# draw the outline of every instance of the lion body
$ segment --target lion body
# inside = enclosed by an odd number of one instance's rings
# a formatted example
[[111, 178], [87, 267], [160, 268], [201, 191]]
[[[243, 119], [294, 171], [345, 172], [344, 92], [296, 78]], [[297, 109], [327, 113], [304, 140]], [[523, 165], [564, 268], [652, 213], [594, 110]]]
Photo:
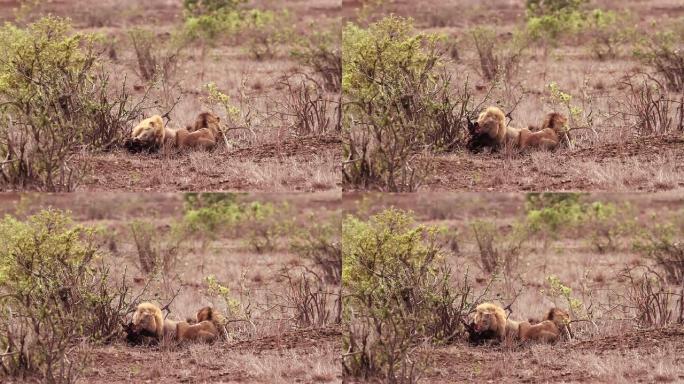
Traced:
[[503, 308], [493, 303], [482, 303], [476, 307], [474, 319], [474, 328], [477, 333], [482, 334], [489, 332], [493, 332], [499, 341], [511, 340], [549, 342], [554, 342], [558, 340], [560, 336], [560, 331], [555, 321], [548, 319], [536, 324], [531, 324], [526, 321], [515, 321], [507, 318]]
[[559, 135], [564, 129], [567, 119], [562, 115], [554, 112], [547, 115], [540, 130], [532, 130], [528, 128], [518, 128], [506, 126], [505, 121], [505, 116], [502, 110], [497, 107], [489, 107], [479, 115], [476, 125], [477, 126], [476, 135], [486, 135], [494, 142], [496, 146], [507, 146], [516, 147], [522, 149], [532, 148], [553, 149], [559, 145], [560, 141]]
[[[219, 129], [218, 123], [219, 121], [218, 117], [208, 113], [202, 113], [195, 124], [191, 131], [189, 128], [172, 129], [164, 127], [162, 118], [158, 115], [142, 120], [139, 124], [134, 127], [131, 133], [131, 139], [139, 142], [146, 143], [154, 147], [173, 148], [195, 148], [210, 149], [216, 146]], [[206, 125], [195, 130], [199, 122]]]
[[191, 324], [187, 322], [178, 322], [176, 328], [177, 330], [176, 339], [180, 341], [190, 341], [213, 342], [219, 337], [219, 333], [213, 322], [209, 321], [202, 321], [195, 324]]
[[132, 319], [132, 333], [140, 335], [149, 335], [154, 337], [157, 341], [168, 340], [176, 340], [181, 342], [188, 341], [195, 341], [210, 342], [216, 340], [220, 335], [218, 329], [212, 320], [202, 320], [195, 323], [191, 323], [184, 321], [176, 321], [164, 319], [160, 308], [152, 303], [145, 302], [138, 305]]

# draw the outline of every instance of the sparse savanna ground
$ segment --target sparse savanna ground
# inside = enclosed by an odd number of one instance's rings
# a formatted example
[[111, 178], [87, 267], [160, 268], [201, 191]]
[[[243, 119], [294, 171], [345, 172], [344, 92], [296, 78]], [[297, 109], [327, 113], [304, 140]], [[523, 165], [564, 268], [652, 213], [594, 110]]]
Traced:
[[[684, 9], [678, 1], [495, 1], [388, 1], [374, 2], [344, 1], [343, 17], [364, 29], [390, 15], [412, 18], [414, 30], [396, 32], [400, 39], [421, 33], [442, 35], [434, 55], [429, 38], [421, 40], [427, 58], [439, 57], [443, 65], [432, 66], [406, 57], [408, 71], [432, 73], [434, 82], [381, 75], [396, 81], [386, 89], [405, 89], [396, 97], [406, 110], [387, 108], [388, 114], [402, 116], [380, 120], [368, 113], [347, 108], [361, 123], [351, 119], [345, 128], [352, 132], [346, 143], [345, 188], [351, 190], [364, 189], [438, 191], [462, 190], [497, 191], [543, 190], [630, 191], [680, 190], [684, 184], [684, 170], [681, 165], [684, 157], [684, 113], [682, 52]], [[467, 139], [465, 118], [476, 119], [479, 112], [489, 105], [498, 105], [508, 114], [507, 123], [513, 127], [539, 126], [547, 112], [556, 111], [570, 117], [569, 126], [572, 143], [553, 151], [531, 150], [524, 153], [510, 149], [472, 154], [463, 147]], [[348, 68], [345, 63], [344, 70], [351, 80], [342, 91], [347, 102], [373, 103], [364, 99], [365, 88], [353, 76], [364, 71], [362, 66]], [[399, 68], [392, 45], [379, 55], [389, 68]], [[399, 30], [397, 21], [384, 24], [368, 35], [382, 40], [382, 28]], [[345, 55], [358, 39], [350, 32], [344, 37]], [[410, 132], [402, 141], [394, 140], [390, 132]], [[654, 54], [660, 47], [658, 42], [669, 45], [671, 52]], [[363, 156], [372, 156], [377, 161], [361, 165]], [[420, 120], [410, 108], [432, 117]], [[380, 144], [370, 138], [380, 137], [379, 132], [387, 132]], [[410, 94], [415, 106], [400, 100]], [[383, 148], [380, 155], [375, 156], [374, 147]], [[349, 62], [360, 60], [350, 53]]]
[[[16, 238], [4, 237], [1, 241], [18, 252], [3, 255], [3, 268], [0, 272], [0, 298], [3, 302], [0, 343], [3, 349], [0, 365], [0, 380], [5, 383], [36, 382], [127, 383], [135, 382], [200, 383], [240, 382], [245, 383], [340, 383], [339, 355], [340, 351], [339, 306], [340, 251], [337, 226], [340, 218], [339, 194], [332, 192], [303, 195], [158, 194], [119, 193], [53, 195], [31, 194], [7, 194], [2, 197], [2, 212], [23, 223], [34, 223], [26, 227], [5, 217], [0, 225], [5, 236], [9, 225], [14, 225]], [[46, 226], [43, 209], [66, 210], [74, 225], [101, 228], [94, 235], [97, 255], [82, 273], [95, 278], [77, 282], [74, 276], [59, 285], [81, 299], [68, 306], [62, 302], [48, 304], [51, 324], [37, 313], [32, 319], [42, 324], [39, 329], [21, 330], [19, 316], [30, 309], [7, 297], [21, 290], [6, 280], [14, 262], [18, 263], [28, 251], [20, 246], [22, 229], [32, 228], [29, 233], [48, 260], [35, 261], [32, 265], [47, 278], [51, 260], [61, 260], [66, 266], [80, 259], [77, 248], [56, 245], [68, 237], [54, 216]], [[167, 341], [159, 345], [130, 345], [125, 342], [121, 325], [130, 319], [131, 306], [140, 301], [152, 301], [161, 306], [170, 303], [168, 319], [183, 320], [193, 316], [199, 308], [210, 305], [228, 315], [228, 338], [211, 344], [178, 345]], [[76, 316], [75, 306], [104, 291], [80, 287], [105, 276], [90, 270], [101, 264], [109, 268], [108, 287], [117, 299], [104, 304], [114, 311], [113, 337], [104, 339], [89, 333], [91, 319], [67, 322], [68, 327], [82, 333], [75, 337], [56, 324], [56, 320]], [[35, 340], [58, 340], [60, 336], [69, 339], [65, 361], [59, 360], [59, 343], [37, 346]], [[29, 334], [21, 359], [11, 360], [16, 355], [21, 331]], [[50, 378], [40, 351], [51, 353], [53, 366]], [[121, 283], [128, 287], [123, 307], [119, 308], [118, 287]], [[86, 246], [89, 234], [80, 231], [81, 245]], [[36, 282], [42, 292], [49, 292], [49, 287]], [[93, 304], [93, 316], [103, 308]]]
[[[336, 1], [208, 1], [101, 1], [5, 1], [0, 4], [0, 18], [24, 29], [48, 15], [70, 19], [67, 36], [79, 33], [97, 33], [95, 65], [66, 61], [64, 73], [77, 73], [81, 68], [92, 78], [83, 88], [34, 82], [46, 95], [37, 108], [19, 108], [20, 113], [8, 106], [19, 97], [15, 92], [20, 86], [11, 85], [3, 91], [0, 155], [4, 156], [0, 187], [4, 190], [97, 191], [321, 191], [339, 189], [340, 180], [341, 142], [339, 138], [339, 59], [340, 4]], [[197, 114], [209, 110], [221, 118], [223, 134], [217, 147], [210, 151], [199, 150], [130, 154], [121, 145], [133, 126], [144, 117], [160, 114], [169, 128], [181, 128], [194, 123]], [[79, 107], [79, 111], [104, 110], [94, 129], [101, 139], [92, 140], [90, 123], [78, 122], [63, 107], [70, 102]], [[41, 53], [43, 66], [31, 73], [35, 80], [53, 67], [48, 53]], [[6, 73], [21, 72], [22, 66], [14, 61], [4, 63]], [[52, 111], [52, 91], [62, 95], [61, 109]], [[107, 95], [105, 99], [88, 92], [102, 87]], [[47, 40], [56, 45], [62, 35], [55, 33]], [[36, 110], [45, 111], [49, 117], [35, 119]], [[33, 32], [30, 38], [38, 40], [40, 32]], [[64, 103], [65, 92], [71, 99]]]
[[[420, 194], [416, 196], [388, 196], [356, 194], [345, 196], [343, 210], [356, 216], [360, 222], [344, 219], [343, 236], [345, 244], [343, 286], [346, 294], [373, 295], [355, 283], [359, 276], [355, 266], [364, 261], [360, 249], [376, 261], [373, 271], [382, 271], [387, 301], [376, 302], [377, 310], [385, 303], [394, 317], [384, 318], [381, 311], [365, 311], [367, 307], [354, 300], [345, 301], [345, 320], [356, 319], [345, 327], [345, 373], [351, 381], [387, 382], [388, 361], [394, 361], [394, 379], [426, 383], [500, 382], [513, 383], [581, 382], [586, 383], [683, 382], [684, 322], [682, 279], [683, 196], [679, 193], [661, 192], [650, 194], [527, 195], [499, 193], [477, 194]], [[518, 320], [539, 319], [553, 306], [572, 311], [574, 339], [551, 345], [470, 345], [459, 320], [477, 303], [490, 300], [510, 309], [510, 318]], [[377, 259], [376, 248], [403, 261], [413, 260], [419, 267], [398, 267], [387, 259]], [[433, 243], [430, 230], [413, 231], [418, 225], [442, 227]], [[398, 300], [391, 287], [403, 287], [404, 277], [414, 282], [409, 288], [400, 288]], [[400, 213], [384, 211], [389, 207], [410, 212], [408, 225]], [[449, 295], [434, 282], [446, 278]], [[368, 313], [378, 327], [364, 328]], [[426, 264], [432, 249], [441, 256]], [[368, 356], [368, 350], [377, 357], [355, 360], [355, 356]], [[427, 302], [431, 303], [424, 314], [420, 309]], [[370, 335], [371, 342], [363, 342], [362, 335]], [[353, 236], [362, 240], [347, 242]]]

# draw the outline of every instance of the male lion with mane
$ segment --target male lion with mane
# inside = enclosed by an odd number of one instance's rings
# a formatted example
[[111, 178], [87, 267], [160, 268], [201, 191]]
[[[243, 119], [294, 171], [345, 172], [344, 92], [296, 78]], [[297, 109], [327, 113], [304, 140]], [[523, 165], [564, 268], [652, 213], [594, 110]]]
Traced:
[[483, 334], [490, 333], [494, 335], [496, 340], [502, 342], [506, 340], [510, 340], [548, 342], [556, 342], [560, 337], [561, 333], [556, 323], [551, 320], [545, 320], [537, 324], [531, 324], [526, 321], [515, 321], [507, 318], [503, 308], [493, 303], [482, 303], [476, 307], [475, 313], [472, 326], [473, 330], [476, 334]]
[[554, 112], [547, 114], [540, 130], [535, 130], [528, 128], [516, 128], [505, 125], [505, 115], [502, 110], [497, 107], [491, 106], [481, 113], [475, 123], [467, 122], [471, 137], [467, 146], [469, 150], [475, 152], [484, 146], [490, 146], [496, 148], [506, 145], [522, 149], [537, 148], [552, 150], [559, 146], [561, 136], [567, 134], [565, 130], [567, 123], [567, 118], [561, 114]]
[[194, 125], [186, 128], [173, 129], [165, 127], [161, 116], [157, 115], [144, 119], [132, 129], [130, 139], [124, 143], [125, 147], [131, 152], [139, 152], [143, 150], [150, 152], [163, 148], [199, 148], [207, 150], [214, 148], [217, 143], [217, 139], [220, 132], [220, 118], [208, 112], [203, 112], [198, 117]]
[[217, 339], [220, 335], [216, 326], [212, 320], [204, 320], [191, 324], [184, 321], [180, 321], [164, 320], [161, 309], [155, 304], [145, 302], [138, 305], [128, 328], [129, 340], [137, 340], [137, 336], [141, 335], [152, 337], [157, 341], [168, 340], [175, 340], [180, 342], [193, 341], [211, 342]]

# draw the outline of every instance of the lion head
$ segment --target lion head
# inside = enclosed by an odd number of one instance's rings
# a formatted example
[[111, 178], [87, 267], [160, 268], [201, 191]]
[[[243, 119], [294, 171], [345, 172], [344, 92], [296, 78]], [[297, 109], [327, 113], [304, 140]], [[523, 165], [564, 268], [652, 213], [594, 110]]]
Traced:
[[500, 143], [504, 141], [506, 134], [505, 116], [502, 110], [493, 106], [488, 108], [479, 115], [475, 128], [475, 134], [486, 134]]
[[566, 127], [568, 121], [566, 117], [561, 114], [556, 112], [552, 112], [547, 115], [542, 125], [542, 129], [546, 128], [550, 128], [557, 132], [562, 132]]
[[142, 120], [138, 125], [133, 128], [131, 137], [146, 142], [161, 144], [164, 142], [165, 132], [162, 117], [158, 115], [156, 115], [149, 118]]
[[545, 319], [553, 322], [559, 330], [563, 336], [567, 339], [572, 339], [573, 337], [572, 331], [570, 327], [571, 319], [569, 313], [559, 308], [553, 307], [555, 308], [551, 308], [545, 318]]
[[473, 320], [473, 328], [478, 333], [482, 333], [490, 331], [495, 332], [502, 340], [506, 334], [506, 318], [504, 310], [496, 304], [490, 303], [482, 303], [476, 307], [476, 311]]
[[138, 305], [132, 319], [132, 331], [138, 334], [145, 335], [153, 335], [159, 339], [163, 338], [164, 332], [164, 320], [161, 311], [159, 307], [151, 303], [144, 302]]

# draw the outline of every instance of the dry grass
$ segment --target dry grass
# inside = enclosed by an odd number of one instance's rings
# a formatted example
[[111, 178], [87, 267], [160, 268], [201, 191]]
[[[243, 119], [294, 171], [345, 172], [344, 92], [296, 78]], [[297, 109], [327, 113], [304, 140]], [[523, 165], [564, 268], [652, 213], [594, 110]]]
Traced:
[[[553, 297], [543, 293], [550, 290], [546, 278], [554, 275], [572, 290], [572, 296], [580, 300], [591, 315], [595, 325], [581, 321], [572, 325], [576, 340], [552, 345], [471, 346], [464, 341], [456, 341], [452, 346], [431, 348], [432, 362], [420, 382], [439, 383], [502, 380], [513, 383], [532, 382], [679, 382], [684, 376], [679, 355], [684, 349], [684, 328], [680, 325], [669, 325], [673, 335], [656, 330], [643, 330], [634, 319], [626, 295], [630, 282], [619, 274], [623, 269], [654, 264], [632, 248], [635, 231], [617, 241], [617, 248], [600, 253], [593, 244], [591, 227], [584, 225], [575, 230], [561, 229], [545, 249], [542, 238], [533, 237], [524, 245], [517, 268], [496, 279], [483, 299], [511, 305], [511, 318], [517, 320], [540, 319], [550, 307], [557, 306], [567, 309], [569, 304], [561, 297]], [[449, 227], [458, 245], [458, 253], [449, 253], [448, 259], [457, 275], [454, 284], [460, 281], [467, 270], [473, 282], [476, 295], [485, 290], [492, 276], [482, 269], [479, 262], [480, 252], [470, 224], [475, 220], [488, 220], [503, 234], [510, 233], [513, 222], [524, 216], [524, 195], [499, 193], [426, 193], [415, 196], [350, 195], [342, 200], [345, 211], [355, 212], [359, 206], [371, 207], [371, 213], [390, 206], [413, 211], [419, 223]], [[660, 192], [647, 194], [594, 193], [584, 197], [585, 201], [599, 201], [620, 205], [629, 204], [636, 227], [641, 229], [669, 223], [681, 214], [681, 192]], [[680, 287], [671, 286], [670, 291], [680, 294]], [[677, 314], [678, 308], [670, 308]]]
[[[589, 149], [618, 143], [643, 141], [644, 133], [635, 128], [635, 120], [624, 114], [630, 90], [624, 83], [630, 76], [650, 71], [632, 56], [629, 43], [620, 47], [620, 54], [614, 59], [600, 61], [594, 57], [589, 42], [585, 39], [569, 37], [561, 40], [558, 47], [545, 52], [543, 47], [532, 45], [526, 52], [518, 72], [494, 90], [490, 103], [502, 105], [507, 113], [512, 110], [510, 126], [518, 127], [539, 126], [546, 113], [553, 111], [569, 114], [565, 107], [552, 102], [549, 84], [556, 83], [560, 89], [573, 96], [573, 105], [581, 108], [587, 121], [576, 122], [575, 126], [590, 125], [593, 129], [578, 129], [571, 132], [577, 149], [560, 148], [551, 154], [521, 153], [488, 155], [484, 154], [475, 155], [459, 150], [452, 154], [434, 155], [437, 165], [423, 187], [422, 191], [487, 190], [504, 191], [529, 190], [644, 190], [682, 189], [682, 168], [675, 165], [684, 154], [681, 145], [671, 150], [660, 150], [657, 143], [651, 151], [643, 147], [636, 152], [617, 150], [598, 159]], [[484, 98], [491, 84], [480, 75], [479, 59], [469, 34], [470, 29], [479, 26], [494, 28], [499, 43], [509, 39], [509, 33], [525, 23], [524, 1], [489, 0], [485, 1], [398, 1], [386, 2], [372, 13], [372, 20], [391, 13], [414, 18], [418, 31], [445, 33], [459, 53], [447, 66], [456, 77], [454, 84], [456, 91], [467, 76], [474, 87], [474, 101]], [[674, 1], [660, 0], [654, 2], [630, 1], [611, 1], [591, 2], [590, 6], [617, 11], [627, 10], [635, 17], [634, 24], [642, 33], [659, 31], [684, 16], [684, 9]], [[351, 0], [343, 12], [345, 18], [353, 20], [360, 4]], [[674, 106], [680, 105], [679, 96], [672, 91], [670, 99], [676, 100]], [[667, 135], [681, 136], [681, 132], [671, 131]], [[670, 113], [677, 122], [676, 112], [671, 109]]]
[[[90, 191], [113, 190], [211, 190], [242, 189], [272, 191], [323, 190], [339, 189], [340, 172], [334, 167], [342, 161], [339, 145], [317, 148], [317, 156], [297, 152], [284, 155], [254, 156], [247, 150], [236, 156], [231, 154], [236, 151], [298, 139], [291, 128], [293, 120], [283, 114], [281, 102], [287, 90], [278, 84], [280, 79], [295, 72], [307, 72], [306, 68], [289, 56], [289, 46], [277, 46], [278, 53], [275, 57], [259, 61], [252, 58], [245, 44], [237, 43], [221, 44], [205, 50], [196, 42], [180, 51], [177, 67], [161, 86], [149, 93], [154, 102], [146, 111], [147, 115], [168, 113], [170, 127], [184, 127], [193, 122], [198, 113], [213, 109], [228, 126], [249, 127], [228, 131], [228, 147], [222, 142], [217, 150], [207, 153], [193, 153], [169, 157], [160, 165], [154, 157], [132, 155], [119, 151], [89, 154], [86, 160], [92, 165], [80, 190]], [[27, 15], [30, 20], [49, 13], [71, 18], [78, 31], [97, 32], [106, 36], [107, 47], [102, 63], [111, 74], [114, 87], [126, 83], [127, 90], [137, 98], [144, 94], [147, 83], [136, 74], [138, 62], [127, 32], [135, 27], [153, 31], [154, 44], [166, 49], [171, 35], [182, 26], [182, 2], [159, 0], [141, 2], [132, 0], [118, 1], [100, 1], [70, 0], [56, 3], [46, 2], [35, 8]], [[254, 1], [248, 6], [289, 11], [298, 34], [303, 35], [339, 25], [339, 6], [332, 0], [305, 1]], [[232, 104], [240, 109], [240, 121], [230, 122], [224, 111], [205, 102], [208, 95], [206, 86], [214, 82], [217, 88], [229, 96]], [[0, 5], [0, 19], [13, 21], [15, 15], [12, 10], [18, 2]], [[150, 172], [147, 162], [153, 163], [160, 170]]]
[[[193, 316], [199, 308], [209, 305], [229, 314], [223, 298], [208, 294], [207, 276], [213, 275], [221, 283], [230, 289], [230, 295], [247, 312], [229, 315], [229, 338], [211, 345], [180, 345], [165, 343], [158, 347], [126, 345], [122, 339], [109, 346], [92, 346], [92, 359], [81, 379], [92, 383], [141, 381], [188, 382], [209, 382], [237, 380], [253, 383], [339, 382], [341, 373], [336, 359], [339, 353], [339, 332], [331, 320], [320, 327], [307, 327], [297, 322], [295, 310], [284, 295], [289, 290], [289, 281], [282, 276], [286, 268], [303, 265], [316, 268], [289, 250], [287, 237], [282, 237], [273, 251], [256, 254], [245, 240], [246, 233], [239, 228], [236, 233], [223, 233], [215, 238], [192, 235], [183, 244], [174, 267], [153, 278], [143, 299], [165, 304], [172, 300], [168, 319], [183, 320]], [[110, 265], [115, 281], [125, 276], [134, 293], [142, 290], [150, 276], [138, 266], [136, 247], [129, 226], [132, 220], [143, 220], [150, 223], [160, 233], [167, 233], [182, 216], [183, 196], [177, 193], [109, 193], [93, 194], [35, 194], [3, 195], [1, 207], [3, 212], [21, 217], [49, 207], [70, 210], [76, 223], [103, 227], [102, 244], [106, 252], [103, 262]], [[339, 194], [331, 192], [307, 194], [244, 194], [237, 197], [240, 201], [280, 204], [286, 203], [292, 210], [291, 218], [301, 225], [312, 217], [319, 223], [338, 215]], [[326, 286], [325, 291], [334, 292], [335, 286]], [[334, 306], [334, 297], [329, 305]], [[251, 324], [242, 320], [251, 319]]]

